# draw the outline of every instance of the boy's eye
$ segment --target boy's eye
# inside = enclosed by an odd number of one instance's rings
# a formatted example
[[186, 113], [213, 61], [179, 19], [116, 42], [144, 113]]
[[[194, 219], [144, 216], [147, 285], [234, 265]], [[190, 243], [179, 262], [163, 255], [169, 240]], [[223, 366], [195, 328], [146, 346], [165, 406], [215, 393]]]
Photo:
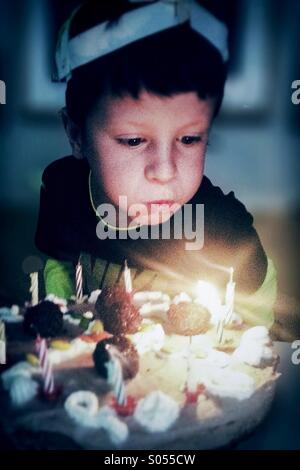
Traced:
[[195, 144], [201, 141], [202, 140], [200, 136], [183, 136], [181, 139], [181, 143], [183, 143], [185, 145], [190, 145]]
[[134, 147], [138, 146], [146, 140], [141, 138], [135, 137], [137, 138], [121, 138], [117, 139], [120, 144], [132, 147]]

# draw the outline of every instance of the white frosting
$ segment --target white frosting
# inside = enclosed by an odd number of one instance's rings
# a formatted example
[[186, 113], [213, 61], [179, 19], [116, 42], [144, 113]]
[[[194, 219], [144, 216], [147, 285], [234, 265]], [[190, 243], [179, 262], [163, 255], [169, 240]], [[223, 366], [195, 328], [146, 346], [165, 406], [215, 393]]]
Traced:
[[192, 390], [196, 388], [197, 384], [204, 384], [208, 392], [215, 396], [222, 398], [234, 398], [238, 400], [243, 400], [248, 398], [255, 392], [255, 383], [254, 379], [246, 374], [238, 371], [232, 370], [229, 364], [225, 366], [225, 359], [222, 365], [218, 354], [213, 353], [211, 357], [218, 358], [214, 364], [212, 361], [205, 359], [191, 359], [189, 364], [190, 368], [187, 380], [188, 384], [188, 388]]
[[101, 291], [100, 289], [95, 289], [97, 290], [92, 291], [89, 297], [88, 298], [88, 303], [95, 304], [97, 300], [99, 295], [100, 295]]
[[217, 367], [222, 368], [227, 367], [230, 365], [231, 361], [231, 356], [228, 354], [222, 351], [214, 350], [216, 349], [211, 349], [208, 353], [207, 358], [206, 356], [205, 361]]
[[127, 424], [121, 421], [117, 416], [114, 410], [107, 406], [103, 406], [97, 414], [97, 419], [99, 426], [107, 431], [109, 435], [112, 442], [117, 445], [123, 443], [127, 438], [129, 433]]
[[96, 343], [92, 343], [84, 341], [79, 338], [76, 338], [70, 342], [70, 347], [66, 350], [60, 350], [49, 348], [48, 355], [49, 359], [53, 365], [58, 364], [64, 361], [69, 360], [88, 352], [93, 352], [96, 346]]
[[160, 291], [139, 291], [141, 292], [136, 292], [133, 297], [133, 301], [136, 307], [140, 307], [144, 304], [149, 302], [153, 304], [158, 303], [158, 304], [168, 302], [166, 303], [170, 303], [170, 297], [166, 294]]
[[107, 406], [105, 406], [99, 409], [97, 396], [93, 392], [87, 391], [78, 391], [71, 394], [66, 400], [64, 406], [67, 413], [78, 425], [96, 429], [105, 429], [108, 433], [112, 442], [117, 445], [122, 443], [128, 438], [128, 426], [118, 418], [114, 409]]
[[47, 300], [57, 305], [62, 313], [66, 313], [68, 309], [67, 306], [67, 300], [56, 296], [55, 295], [50, 293], [45, 298], [46, 302]]
[[235, 360], [254, 366], [259, 367], [263, 361], [267, 361], [272, 359], [273, 355], [272, 349], [269, 345], [270, 341], [269, 333], [267, 328], [263, 326], [256, 326], [246, 331], [242, 336], [240, 344], [238, 348], [234, 352], [232, 356]]
[[87, 311], [83, 313], [83, 317], [86, 319], [90, 319], [90, 321], [93, 317], [94, 316], [92, 312], [91, 311]]
[[166, 294], [159, 291], [142, 291], [134, 294], [133, 298], [134, 304], [139, 310], [140, 315], [145, 318], [149, 317], [154, 316], [161, 318], [162, 320], [166, 320], [166, 314], [169, 309], [170, 303], [170, 297]]
[[79, 325], [81, 321], [81, 319], [79, 318], [74, 318], [70, 315], [69, 314], [65, 314], [64, 317], [64, 319], [70, 323], [70, 324]]
[[191, 297], [186, 293], [184, 292], [179, 293], [181, 294], [176, 295], [173, 299], [171, 303], [176, 305], [180, 303], [186, 302], [187, 303], [191, 303], [192, 301]]
[[144, 398], [139, 401], [135, 410], [134, 415], [135, 420], [149, 432], [163, 432], [170, 428], [179, 416], [180, 409], [177, 402], [167, 395], [160, 391], [153, 391]]
[[248, 398], [255, 392], [255, 384], [254, 379], [244, 373], [232, 370], [228, 368], [209, 368], [202, 377], [202, 382], [205, 386], [207, 391], [213, 395], [222, 398], [233, 398], [240, 401]]
[[9, 369], [2, 373], [1, 377], [4, 389], [8, 390], [10, 387], [13, 381], [16, 377], [22, 377], [29, 378], [35, 373], [39, 372], [41, 370], [37, 367], [35, 367], [31, 365], [27, 362], [25, 361], [21, 361]]
[[98, 410], [98, 399], [96, 395], [92, 392], [88, 391], [77, 391], [69, 395], [64, 404], [65, 409], [71, 418], [79, 425], [95, 428], [99, 427], [98, 421], [96, 417]]
[[[83, 303], [87, 302], [88, 298], [88, 295], [83, 295], [81, 299], [81, 302], [79, 303]], [[77, 301], [76, 295], [72, 295], [70, 298], [70, 300], [74, 302], [76, 305]]]
[[270, 341], [269, 333], [268, 329], [264, 326], [256, 326], [251, 328], [244, 332], [241, 339], [241, 343], [251, 341], [256, 341], [260, 343], [265, 345], [269, 343]]
[[20, 311], [19, 307], [15, 305], [14, 304], [11, 308], [7, 307], [4, 307], [0, 308], [0, 320], [10, 323], [22, 322], [23, 320], [23, 316], [19, 315], [19, 311]]
[[135, 346], [138, 352], [138, 354], [142, 355], [150, 351], [159, 351], [162, 347], [164, 343], [165, 335], [163, 328], [160, 324], [154, 324], [148, 320], [143, 320], [143, 324], [144, 330], [128, 336]]
[[9, 391], [12, 403], [16, 406], [20, 406], [24, 405], [31, 400], [36, 396], [39, 388], [38, 383], [29, 377], [18, 375], [11, 381]]
[[12, 305], [11, 310], [10, 308], [11, 314], [11, 315], [16, 316], [20, 314], [20, 307], [17, 305]]
[[139, 310], [140, 315], [145, 318], [146, 317], [156, 316], [164, 320], [166, 319], [166, 313], [169, 309], [170, 304], [168, 302], [154, 303], [148, 302], [144, 304], [143, 304], [141, 308]]
[[212, 349], [214, 342], [213, 344], [213, 339], [205, 334], [198, 334], [200, 335], [195, 335], [191, 337], [190, 347], [192, 352], [196, 354], [200, 351], [206, 353], [204, 354], [208, 354]]

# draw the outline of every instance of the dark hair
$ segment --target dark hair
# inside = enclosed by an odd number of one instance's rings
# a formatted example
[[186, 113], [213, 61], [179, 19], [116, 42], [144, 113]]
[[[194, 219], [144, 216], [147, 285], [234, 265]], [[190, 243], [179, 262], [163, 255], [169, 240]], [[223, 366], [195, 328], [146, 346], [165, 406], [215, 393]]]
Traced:
[[[117, 97], [129, 95], [137, 99], [141, 91], [145, 90], [161, 96], [169, 96], [180, 93], [194, 91], [202, 100], [211, 97], [216, 98], [215, 116], [217, 114], [222, 101], [227, 69], [218, 50], [203, 37], [191, 29], [187, 23], [152, 35], [125, 46], [88, 64], [79, 67], [73, 71], [72, 76], [67, 85], [66, 94], [66, 105], [70, 118], [81, 127], [84, 126], [87, 116], [94, 110], [95, 106], [101, 97], [107, 94]], [[74, 18], [71, 29], [71, 38], [101, 22], [108, 20], [103, 13], [103, 6], [98, 6], [101, 10], [97, 22], [94, 10], [85, 8], [81, 14], [80, 10]], [[127, 2], [117, 2], [120, 10], [114, 10], [119, 15], [123, 13], [126, 5], [126, 11], [133, 6], [133, 2], [129, 8]], [[118, 20], [115, 13], [115, 17], [109, 16], [113, 24]]]

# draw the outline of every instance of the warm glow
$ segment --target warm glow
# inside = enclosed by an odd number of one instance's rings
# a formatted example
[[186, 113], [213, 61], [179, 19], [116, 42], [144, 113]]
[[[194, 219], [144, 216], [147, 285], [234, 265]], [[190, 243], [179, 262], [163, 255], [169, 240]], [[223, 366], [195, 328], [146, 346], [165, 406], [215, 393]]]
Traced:
[[196, 301], [207, 308], [211, 312], [215, 312], [220, 309], [221, 303], [219, 293], [216, 287], [210, 283], [205, 281], [198, 281], [196, 288]]

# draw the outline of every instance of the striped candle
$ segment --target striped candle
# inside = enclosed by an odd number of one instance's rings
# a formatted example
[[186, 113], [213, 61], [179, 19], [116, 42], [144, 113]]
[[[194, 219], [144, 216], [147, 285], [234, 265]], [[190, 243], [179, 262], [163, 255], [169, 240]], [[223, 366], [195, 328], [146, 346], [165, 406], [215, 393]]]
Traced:
[[30, 273], [31, 287], [30, 285], [31, 298], [31, 302], [32, 306], [33, 306], [37, 305], [39, 300], [38, 297], [39, 297], [38, 292], [38, 272], [32, 272], [34, 273]]
[[36, 348], [39, 358], [39, 362], [42, 372], [43, 379], [44, 385], [43, 389], [45, 394], [52, 394], [54, 391], [54, 381], [51, 363], [49, 359], [47, 348], [46, 339], [42, 338], [39, 335], [36, 340]]
[[132, 283], [130, 269], [129, 269], [127, 264], [127, 260], [125, 260], [124, 275], [125, 289], [127, 293], [131, 293], [132, 291]]
[[83, 294], [83, 290], [82, 285], [83, 287], [82, 272], [82, 266], [80, 262], [81, 261], [79, 261], [76, 266], [76, 299], [78, 303], [80, 303], [82, 302]]
[[110, 346], [106, 348], [110, 357], [110, 362], [106, 363], [107, 371], [107, 380], [113, 390], [115, 396], [119, 405], [125, 405], [127, 400], [126, 399], [125, 388], [123, 378], [122, 367], [118, 351], [116, 351], [114, 347]]

